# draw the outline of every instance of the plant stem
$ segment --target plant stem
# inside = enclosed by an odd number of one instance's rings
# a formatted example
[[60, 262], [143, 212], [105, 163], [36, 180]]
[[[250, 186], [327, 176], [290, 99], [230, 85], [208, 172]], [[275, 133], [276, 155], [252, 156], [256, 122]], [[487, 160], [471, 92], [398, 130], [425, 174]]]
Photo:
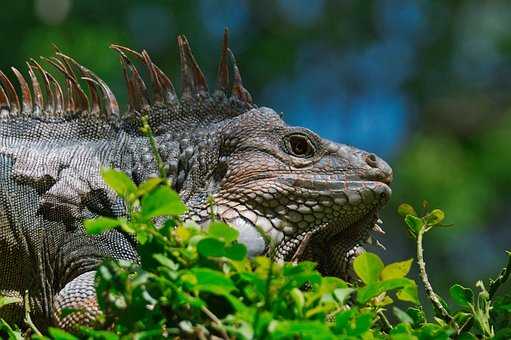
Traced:
[[385, 332], [390, 332], [392, 328], [392, 326], [382, 310], [379, 310], [377, 313], [378, 317], [379, 315], [380, 320], [382, 323], [382, 329], [383, 327]]
[[[270, 305], [271, 305], [270, 300], [270, 288], [273, 277], [273, 260], [270, 260], [270, 262], [268, 270], [268, 274], [266, 282], [266, 286], [264, 302], [264, 306], [261, 307], [263, 307], [267, 310], [268, 310]], [[258, 308], [258, 309], [255, 316], [253, 324], [254, 335], [254, 339], [259, 339], [258, 334], [257, 335], [259, 320], [260, 318], [261, 308]]]
[[224, 326], [221, 320], [212, 312], [205, 306], [202, 306], [201, 309], [218, 327], [220, 332], [222, 333], [222, 337], [227, 340], [229, 340], [230, 339], [228, 335], [225, 330]]
[[511, 254], [509, 251], [508, 254], [508, 261], [507, 265], [501, 272], [498, 277], [494, 280], [490, 280], [488, 292], [489, 292], [489, 296], [490, 300], [492, 299], [500, 286], [507, 281], [511, 273]]
[[456, 329], [458, 330], [459, 328], [457, 324], [452, 317], [444, 307], [441, 303], [437, 295], [434, 291], [428, 277], [426, 269], [426, 265], [424, 260], [423, 241], [423, 234], [429, 230], [428, 226], [423, 226], [419, 231], [417, 235], [416, 245], [417, 247], [417, 260], [419, 268], [419, 275], [424, 285], [427, 296], [432, 303], [435, 308], [439, 311], [443, 319], [449, 322], [452, 322]]
[[29, 327], [36, 335], [41, 337], [43, 336], [42, 334], [35, 325], [32, 320], [30, 315], [31, 311], [29, 298], [29, 294], [28, 290], [26, 290], [24, 296], [24, 302], [25, 316], [24, 320], [25, 322]]
[[149, 142], [151, 147], [152, 153], [154, 157], [158, 167], [160, 177], [165, 180], [167, 179], [166, 169], [160, 154], [158, 150], [154, 136], [154, 135], [150, 126], [148, 122], [148, 118], [145, 116], [143, 117], [142, 118], [142, 125], [143, 123], [142, 131], [145, 136], [149, 139]]

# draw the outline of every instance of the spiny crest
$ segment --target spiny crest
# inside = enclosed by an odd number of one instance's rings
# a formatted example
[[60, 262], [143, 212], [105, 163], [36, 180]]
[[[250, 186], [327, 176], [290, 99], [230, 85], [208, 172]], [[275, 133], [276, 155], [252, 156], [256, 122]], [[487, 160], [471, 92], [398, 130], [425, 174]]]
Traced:
[[[151, 121], [151, 114], [160, 115], [167, 113], [169, 119], [183, 119], [187, 122], [187, 115], [203, 116], [206, 120], [216, 119], [205, 115], [215, 114], [231, 116], [240, 114], [253, 107], [251, 95], [243, 86], [239, 69], [233, 54], [228, 45], [228, 33], [225, 29], [217, 80], [217, 88], [213, 95], [209, 93], [207, 81], [192, 52], [186, 37], [182, 35], [177, 38], [179, 50], [181, 70], [181, 93], [179, 97], [171, 80], [151, 59], [147, 51], [138, 52], [123, 46], [111, 45], [119, 54], [128, 91], [128, 112], [125, 118], [139, 120], [140, 116], [148, 114]], [[29, 82], [17, 68], [11, 68], [20, 87], [21, 101], [13, 84], [5, 74], [0, 71], [0, 118], [28, 117], [52, 120], [56, 118], [69, 119], [84, 118], [92, 121], [105, 121], [117, 126], [122, 124], [118, 103], [113, 93], [104, 81], [87, 68], [55, 47], [57, 52], [53, 58], [40, 58], [56, 69], [64, 78], [63, 86], [40, 63], [31, 58], [27, 63]], [[139, 71], [129, 57], [133, 57], [146, 67], [150, 83], [150, 90], [146, 85]], [[229, 76], [229, 64], [232, 64], [233, 80]], [[88, 95], [82, 88], [81, 82], [86, 82]], [[158, 124], [165, 120], [160, 117], [152, 120]], [[202, 109], [207, 112], [195, 112]]]

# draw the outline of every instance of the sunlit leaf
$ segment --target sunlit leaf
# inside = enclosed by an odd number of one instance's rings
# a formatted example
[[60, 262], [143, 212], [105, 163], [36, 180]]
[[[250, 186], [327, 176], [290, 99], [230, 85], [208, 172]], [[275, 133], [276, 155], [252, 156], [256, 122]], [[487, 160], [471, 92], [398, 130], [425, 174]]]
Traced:
[[417, 214], [414, 208], [410, 205], [406, 203], [402, 203], [398, 208], [398, 212], [401, 216], [405, 217], [408, 215], [417, 216]]
[[384, 267], [382, 260], [376, 254], [368, 252], [364, 252], [356, 257], [353, 263], [353, 267], [356, 273], [361, 280], [366, 284], [378, 281], [380, 274]]
[[459, 306], [466, 307], [473, 303], [474, 295], [471, 289], [462, 286], [458, 284], [454, 284], [456, 285], [451, 286], [449, 290], [450, 295], [453, 299]]
[[401, 322], [413, 324], [413, 319], [404, 311], [397, 307], [393, 307], [393, 312], [394, 314]]
[[412, 215], [407, 215], [405, 218], [405, 223], [407, 224], [409, 232], [414, 236], [418, 235], [419, 231], [424, 227], [424, 223], [422, 219]]
[[69, 333], [68, 333], [61, 329], [50, 327], [48, 330], [49, 333], [52, 337], [52, 339], [57, 340], [78, 340], [79, 338]]
[[208, 235], [224, 240], [227, 244], [228, 243], [232, 242], [238, 239], [239, 234], [238, 230], [237, 230], [222, 222], [216, 221], [215, 221], [211, 223], [210, 224], [208, 228]]
[[87, 233], [93, 235], [102, 233], [119, 226], [124, 223], [122, 220], [105, 217], [101, 216], [93, 219], [84, 220], [84, 225]]
[[131, 194], [136, 194], [137, 188], [133, 181], [128, 175], [121, 171], [115, 169], [103, 167], [100, 171], [102, 177], [106, 184], [108, 184], [119, 196], [125, 197]]
[[159, 216], [177, 216], [181, 215], [187, 211], [187, 208], [181, 200], [178, 194], [167, 186], [161, 186], [144, 197], [143, 198], [141, 203], [142, 207], [141, 213], [143, 217], [147, 219]]
[[396, 262], [385, 266], [380, 275], [382, 280], [387, 280], [389, 279], [405, 277], [408, 273], [410, 269], [414, 259], [410, 259], [405, 261], [400, 262]]
[[334, 295], [337, 300], [342, 304], [346, 303], [346, 302], [351, 295], [355, 290], [354, 288], [338, 288], [334, 290]]

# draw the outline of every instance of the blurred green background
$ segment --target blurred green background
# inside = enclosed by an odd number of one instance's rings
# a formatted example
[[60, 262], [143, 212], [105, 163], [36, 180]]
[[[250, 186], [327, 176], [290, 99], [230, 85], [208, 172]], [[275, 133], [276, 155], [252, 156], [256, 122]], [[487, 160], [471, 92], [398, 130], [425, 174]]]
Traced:
[[428, 234], [425, 247], [433, 283], [443, 293], [453, 280], [469, 286], [478, 278], [496, 273], [506, 260], [504, 251], [511, 248], [511, 110], [511, 1], [404, 1], [262, 0], [188, 1], [67, 0], [3, 1], [0, 16], [0, 67], [6, 72], [11, 64], [22, 68], [27, 58], [53, 54], [52, 43], [93, 69], [111, 85], [121, 102], [125, 103], [125, 91], [117, 56], [108, 47], [110, 43], [119, 43], [138, 49], [147, 49], [153, 58], [178, 84], [176, 34], [187, 34], [198, 60], [213, 86], [223, 29], [226, 25], [231, 30], [231, 45], [237, 56], [245, 84], [259, 105], [269, 106], [283, 113], [289, 123], [308, 127], [335, 141], [352, 144], [376, 152], [389, 161], [395, 171], [394, 195], [383, 216], [388, 234], [380, 239], [388, 251], [379, 251], [388, 261], [414, 257], [413, 244], [395, 210], [402, 201], [420, 205], [424, 199], [447, 212], [447, 223], [455, 223], [455, 228], [438, 230]]

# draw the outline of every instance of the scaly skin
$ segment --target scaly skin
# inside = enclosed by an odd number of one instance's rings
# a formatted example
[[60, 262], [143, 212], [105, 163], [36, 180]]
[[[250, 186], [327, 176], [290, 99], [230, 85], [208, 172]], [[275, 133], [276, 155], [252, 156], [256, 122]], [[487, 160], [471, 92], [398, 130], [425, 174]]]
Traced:
[[[148, 140], [139, 131], [142, 116], [147, 116], [154, 131], [158, 149], [174, 188], [190, 209], [184, 218], [206, 225], [209, 218], [209, 196], [214, 200], [213, 210], [217, 217], [231, 224], [240, 231], [240, 241], [247, 245], [250, 255], [269, 254], [279, 261], [313, 260], [318, 262], [320, 271], [326, 274], [347, 277], [350, 259], [360, 250], [359, 245], [368, 237], [378, 219], [378, 212], [390, 197], [391, 168], [374, 154], [346, 145], [333, 143], [304, 128], [288, 126], [274, 110], [254, 105], [248, 91], [243, 87], [237, 65], [227, 45], [227, 35], [224, 42], [216, 92], [210, 94], [205, 80], [184, 37], [178, 37], [182, 72], [182, 93], [178, 97], [168, 77], [154, 64], [145, 52], [139, 53], [120, 46], [112, 46], [120, 53], [128, 88], [129, 106], [127, 112], [121, 115], [115, 97], [101, 79], [68, 56], [60, 54], [51, 61], [67, 79], [63, 96], [57, 83], [47, 71], [32, 62], [29, 69], [32, 91], [21, 73], [14, 69], [22, 90], [21, 102], [8, 78], [0, 72], [0, 293], [21, 297], [29, 289], [34, 321], [42, 327], [52, 324], [71, 329], [78, 324], [93, 325], [98, 311], [94, 287], [95, 270], [104, 257], [137, 261], [136, 246], [130, 236], [114, 230], [99, 236], [88, 236], [83, 229], [83, 219], [101, 215], [122, 217], [125, 213], [123, 202], [108, 188], [99, 175], [99, 166], [111, 166], [124, 170], [137, 184], [159, 173]], [[153, 89], [150, 93], [128, 55], [142, 62], [147, 67]], [[20, 322], [22, 314], [21, 305], [0, 309], [0, 317]], [[82, 91], [75, 71], [88, 82], [90, 94], [88, 99]], [[273, 254], [261, 231], [272, 239], [276, 247]], [[67, 307], [84, 311], [65, 316], [61, 313]], [[232, 63], [233, 81], [229, 76], [229, 57]], [[47, 89], [47, 96], [42, 95], [42, 85]]]

